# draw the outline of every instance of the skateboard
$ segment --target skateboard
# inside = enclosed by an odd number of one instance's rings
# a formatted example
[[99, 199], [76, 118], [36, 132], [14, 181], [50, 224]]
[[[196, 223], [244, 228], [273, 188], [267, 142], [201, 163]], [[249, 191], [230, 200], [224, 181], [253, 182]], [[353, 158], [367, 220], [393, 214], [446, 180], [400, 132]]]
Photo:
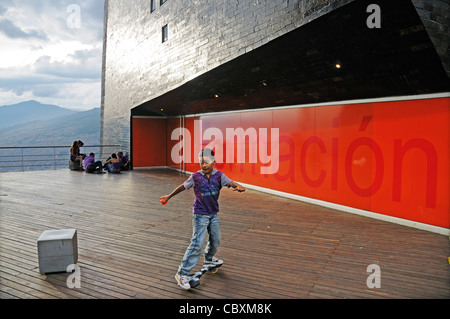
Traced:
[[214, 274], [218, 272], [219, 269], [223, 264], [224, 263], [217, 265], [203, 265], [201, 269], [195, 273], [190, 275], [191, 279], [189, 282], [189, 283], [192, 289], [193, 288], [197, 287], [200, 283], [200, 278], [208, 271]]

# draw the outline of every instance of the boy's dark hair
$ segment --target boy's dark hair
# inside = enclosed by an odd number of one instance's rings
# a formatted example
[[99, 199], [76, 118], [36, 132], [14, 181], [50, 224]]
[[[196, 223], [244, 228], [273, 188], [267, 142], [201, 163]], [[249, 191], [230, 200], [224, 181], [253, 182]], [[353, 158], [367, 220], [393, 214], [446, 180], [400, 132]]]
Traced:
[[114, 153], [112, 154], [111, 155], [112, 158], [117, 158], [116, 154]]
[[206, 149], [201, 150], [198, 157], [200, 158], [204, 157], [208, 157], [214, 160], [215, 160], [215, 155], [214, 151], [208, 148], [204, 148]]
[[88, 155], [93, 156], [96, 154], [92, 152]]

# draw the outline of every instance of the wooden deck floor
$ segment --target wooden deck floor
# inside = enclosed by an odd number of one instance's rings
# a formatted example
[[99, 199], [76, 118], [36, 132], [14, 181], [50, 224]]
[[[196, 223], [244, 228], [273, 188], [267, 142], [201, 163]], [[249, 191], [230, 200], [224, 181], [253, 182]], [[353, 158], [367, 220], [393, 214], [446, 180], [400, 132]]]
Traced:
[[[186, 175], [168, 170], [135, 171], [114, 175], [109, 174], [95, 175], [65, 170], [0, 173], [0, 298], [60, 298], [181, 299], [248, 298], [253, 299], [340, 298], [450, 298], [449, 237], [261, 193], [251, 189], [241, 195], [224, 188], [220, 196], [222, 241], [218, 256], [226, 262], [219, 273], [203, 275], [200, 287], [186, 291], [176, 285], [174, 277], [191, 235], [191, 208], [194, 194], [191, 190], [178, 194], [166, 207], [159, 204], [159, 197], [169, 192], [186, 179]], [[37, 239], [44, 230], [76, 228], [78, 232], [78, 246], [81, 288], [67, 288], [68, 273], [40, 275], [38, 270]], [[368, 288], [366, 281], [369, 275], [366, 268], [372, 264], [379, 265], [381, 272], [381, 288]]]

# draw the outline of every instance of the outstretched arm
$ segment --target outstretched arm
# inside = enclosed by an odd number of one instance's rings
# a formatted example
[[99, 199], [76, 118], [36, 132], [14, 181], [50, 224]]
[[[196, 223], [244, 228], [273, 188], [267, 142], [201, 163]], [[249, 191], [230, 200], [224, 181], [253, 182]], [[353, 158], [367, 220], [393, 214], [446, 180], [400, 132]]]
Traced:
[[182, 184], [178, 186], [171, 194], [162, 196], [161, 199], [165, 201], [161, 202], [164, 204], [171, 198], [176, 195], [185, 190], [184, 184]]
[[230, 186], [231, 187], [235, 189], [232, 191], [244, 192], [246, 190], [243, 186], [238, 183], [233, 181], [229, 184]]

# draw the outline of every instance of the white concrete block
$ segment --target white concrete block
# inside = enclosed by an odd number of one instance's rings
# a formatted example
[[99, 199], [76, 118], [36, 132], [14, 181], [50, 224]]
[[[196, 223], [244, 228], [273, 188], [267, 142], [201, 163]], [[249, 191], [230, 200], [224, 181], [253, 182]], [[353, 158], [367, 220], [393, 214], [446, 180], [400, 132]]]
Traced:
[[78, 258], [77, 235], [77, 229], [64, 229], [62, 230], [48, 230], [43, 232], [37, 241], [38, 250], [39, 268], [39, 273], [65, 272], [68, 266], [77, 262]]

